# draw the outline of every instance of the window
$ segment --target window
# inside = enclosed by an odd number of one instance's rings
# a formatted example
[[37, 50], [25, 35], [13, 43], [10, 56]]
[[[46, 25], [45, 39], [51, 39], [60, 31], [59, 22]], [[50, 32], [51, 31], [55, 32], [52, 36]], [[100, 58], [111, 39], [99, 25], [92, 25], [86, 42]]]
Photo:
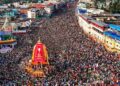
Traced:
[[93, 27], [93, 31], [94, 30], [99, 33], [102, 34], [104, 33], [98, 30], [98, 29]]
[[8, 47], [12, 48], [12, 45], [8, 45]]

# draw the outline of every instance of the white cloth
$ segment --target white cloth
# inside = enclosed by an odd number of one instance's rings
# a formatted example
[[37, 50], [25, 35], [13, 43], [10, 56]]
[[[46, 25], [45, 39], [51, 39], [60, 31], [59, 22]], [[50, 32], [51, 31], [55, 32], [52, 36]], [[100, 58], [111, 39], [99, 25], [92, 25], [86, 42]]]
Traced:
[[11, 50], [13, 49], [9, 47], [5, 47], [0, 49], [0, 53], [5, 53], [13, 51]]

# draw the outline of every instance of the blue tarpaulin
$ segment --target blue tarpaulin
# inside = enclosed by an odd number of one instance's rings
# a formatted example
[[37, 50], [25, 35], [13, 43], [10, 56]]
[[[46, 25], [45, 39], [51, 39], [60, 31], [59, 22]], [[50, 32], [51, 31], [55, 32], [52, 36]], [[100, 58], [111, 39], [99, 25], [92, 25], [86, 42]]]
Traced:
[[120, 40], [120, 35], [119, 35], [115, 33], [110, 31], [108, 31], [104, 32], [105, 35], [110, 37], [114, 39]]
[[110, 24], [109, 23], [109, 27], [114, 30], [120, 31], [120, 25]]

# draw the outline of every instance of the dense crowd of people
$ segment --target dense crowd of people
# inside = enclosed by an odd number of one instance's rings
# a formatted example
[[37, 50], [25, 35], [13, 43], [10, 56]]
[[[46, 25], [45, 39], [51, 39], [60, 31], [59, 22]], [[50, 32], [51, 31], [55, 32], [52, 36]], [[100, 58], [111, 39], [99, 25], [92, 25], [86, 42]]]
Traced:
[[[117, 55], [118, 54], [108, 52], [104, 47], [97, 43], [93, 41], [88, 37], [87, 37], [79, 26], [77, 20], [77, 16], [76, 18], [74, 10], [75, 8], [75, 3], [71, 5], [71, 6], [66, 13], [61, 13], [61, 14], [50, 19], [40, 19], [39, 21], [45, 20], [43, 21], [41, 25], [35, 28], [31, 28], [32, 32], [22, 35], [17, 35], [18, 43], [16, 47], [12, 52], [5, 54], [0, 55], [0, 84], [4, 86], [30, 86], [81, 86], [119, 86], [120, 84], [120, 60], [118, 60]], [[28, 62], [31, 59], [32, 55], [32, 49], [40, 36], [41, 40], [47, 47], [49, 55], [49, 59], [50, 65], [46, 67], [45, 68], [47, 73], [45, 78], [36, 78], [31, 76], [25, 72], [24, 68], [24, 64]]]

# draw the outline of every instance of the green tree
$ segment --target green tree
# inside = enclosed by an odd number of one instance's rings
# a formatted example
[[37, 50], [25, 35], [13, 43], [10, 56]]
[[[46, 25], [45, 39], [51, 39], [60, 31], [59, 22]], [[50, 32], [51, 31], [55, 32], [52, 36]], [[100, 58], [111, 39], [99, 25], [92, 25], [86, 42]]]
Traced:
[[109, 10], [111, 13], [120, 13], [120, 1], [119, 1], [112, 3], [113, 2], [110, 3]]

